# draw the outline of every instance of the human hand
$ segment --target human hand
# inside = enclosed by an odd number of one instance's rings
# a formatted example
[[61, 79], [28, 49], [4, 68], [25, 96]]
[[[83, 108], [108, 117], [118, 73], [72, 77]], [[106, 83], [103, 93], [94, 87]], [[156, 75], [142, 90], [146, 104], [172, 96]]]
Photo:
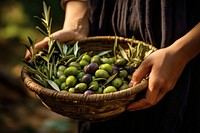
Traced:
[[[53, 37], [55, 39], [60, 41], [61, 42], [65, 42], [75, 40], [79, 40], [83, 39], [88, 35], [77, 33], [79, 32], [71, 31], [70, 31], [62, 29], [63, 30], [60, 30], [56, 32], [55, 32], [50, 36]], [[43, 48], [46, 48], [47, 50], [48, 46], [49, 37], [45, 37], [43, 40], [35, 44], [35, 48], [34, 46], [35, 51], [39, 50]], [[25, 59], [28, 60], [30, 59], [30, 53], [28, 49], [26, 52]]]
[[164, 48], [156, 51], [150, 55], [143, 61], [139, 67], [134, 73], [132, 76], [132, 80], [130, 83], [131, 87], [133, 84], [133, 86], [140, 82], [145, 76], [145, 75], [149, 74], [148, 88], [144, 97], [130, 104], [127, 108], [127, 110], [132, 111], [143, 109], [150, 107], [156, 104], [163, 98], [165, 94], [171, 90], [172, 90], [176, 83], [185, 66], [187, 61], [185, 61], [181, 53], [182, 52], [176, 52], [173, 47], [167, 47], [169, 48]]

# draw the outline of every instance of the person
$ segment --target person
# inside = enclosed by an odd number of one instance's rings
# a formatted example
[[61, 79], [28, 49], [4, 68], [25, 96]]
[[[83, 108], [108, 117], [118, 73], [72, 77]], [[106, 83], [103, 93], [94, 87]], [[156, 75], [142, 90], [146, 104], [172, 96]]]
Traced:
[[[123, 113], [110, 120], [99, 122], [80, 121], [79, 126], [79, 133], [112, 133], [116, 132], [127, 133], [131, 132], [142, 133], [148, 132], [159, 133], [187, 133], [200, 132], [200, 90], [199, 86], [200, 78], [200, 23], [200, 1], [188, 0], [145, 0], [89, 0], [61, 0], [62, 6], [65, 11], [65, 21], [62, 29], [52, 34], [52, 37], [62, 42], [73, 40], [80, 40], [90, 36], [96, 36], [101, 35], [105, 36], [110, 35], [114, 35], [126, 37], [130, 37], [135, 36], [136, 39], [152, 44], [159, 49], [147, 57], [133, 74], [130, 85], [134, 85], [140, 82], [145, 75], [149, 74], [148, 87], [144, 97], [128, 105], [127, 110]], [[48, 38], [45, 38], [36, 44], [35, 48], [47, 47]], [[27, 51], [25, 58], [28, 59], [31, 54]]]

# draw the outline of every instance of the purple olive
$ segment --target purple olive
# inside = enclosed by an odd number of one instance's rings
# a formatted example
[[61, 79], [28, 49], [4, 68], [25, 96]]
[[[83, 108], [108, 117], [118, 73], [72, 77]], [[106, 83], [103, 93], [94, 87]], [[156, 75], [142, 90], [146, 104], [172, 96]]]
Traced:
[[81, 78], [81, 82], [86, 83], [86, 84], [90, 83], [92, 79], [92, 75], [90, 74], [86, 74]]
[[128, 73], [129, 74], [133, 74], [134, 70], [135, 69], [131, 66], [125, 66], [124, 68]]
[[91, 90], [87, 90], [83, 93], [85, 94], [90, 95], [92, 94], [96, 94]]
[[88, 65], [87, 65], [85, 69], [84, 68], [85, 73], [89, 74], [94, 75], [96, 71], [99, 67], [97, 63], [93, 62], [91, 63]]
[[112, 65], [113, 70], [113, 74], [118, 73], [119, 73], [120, 70], [118, 66], [114, 65]]

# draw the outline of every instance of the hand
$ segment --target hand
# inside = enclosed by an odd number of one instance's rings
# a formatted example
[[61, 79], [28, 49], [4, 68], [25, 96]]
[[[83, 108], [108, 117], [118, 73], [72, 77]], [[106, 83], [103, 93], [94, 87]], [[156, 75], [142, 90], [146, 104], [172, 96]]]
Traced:
[[139, 67], [134, 73], [132, 76], [132, 80], [129, 84], [134, 85], [140, 82], [145, 76], [145, 75], [149, 74], [149, 81], [148, 88], [146, 92], [145, 97], [138, 100], [130, 104], [127, 108], [130, 111], [138, 110], [147, 108], [152, 106], [156, 104], [163, 98], [165, 94], [171, 90], [172, 90], [176, 83], [186, 64], [186, 62], [181, 54], [180, 53], [182, 52], [176, 52], [172, 46], [170, 47], [161, 49], [156, 51], [150, 55], [143, 61]]
[[[53, 38], [59, 40], [61, 42], [65, 42], [75, 40], [80, 40], [85, 38], [87, 36], [85, 35], [77, 33], [79, 32], [72, 31], [68, 31], [63, 29], [61, 30], [60, 30], [56, 32], [51, 35]], [[36, 49], [35, 51], [39, 50], [43, 48], [47, 48], [46, 49], [48, 48], [48, 44], [49, 38], [47, 37], [46, 36], [43, 40], [37, 43], [36, 43], [34, 48]], [[28, 60], [30, 59], [30, 53], [28, 49], [26, 52], [25, 59]]]

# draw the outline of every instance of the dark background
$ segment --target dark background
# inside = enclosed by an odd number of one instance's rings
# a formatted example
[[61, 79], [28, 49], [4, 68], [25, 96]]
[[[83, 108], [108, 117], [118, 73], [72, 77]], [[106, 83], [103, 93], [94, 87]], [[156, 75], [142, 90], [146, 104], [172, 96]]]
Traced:
[[[24, 86], [21, 79], [21, 69], [23, 65], [21, 58], [24, 58], [25, 53], [26, 49], [25, 50], [24, 44], [28, 44], [27, 36], [37, 42], [41, 40], [44, 36], [36, 30], [35, 26], [41, 26], [40, 21], [34, 18], [34, 16], [42, 17], [43, 7], [43, 0], [5, 0], [0, 2], [0, 132], [3, 133], [76, 133], [76, 121], [62, 116], [55, 113], [46, 108], [37, 97]], [[51, 16], [53, 20], [52, 25], [52, 32], [62, 28], [64, 17], [64, 10], [62, 10], [60, 4], [60, 0], [45, 0], [46, 4], [51, 7]]]

